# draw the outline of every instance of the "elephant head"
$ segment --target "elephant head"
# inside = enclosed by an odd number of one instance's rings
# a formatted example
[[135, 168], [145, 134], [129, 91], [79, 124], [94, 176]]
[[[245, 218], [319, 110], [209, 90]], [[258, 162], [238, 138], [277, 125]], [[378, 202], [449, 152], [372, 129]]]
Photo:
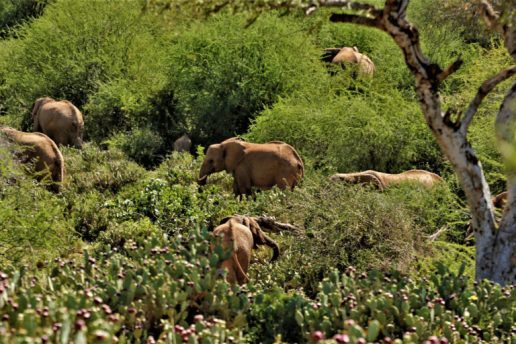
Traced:
[[270, 261], [271, 263], [278, 259], [280, 252], [278, 244], [263, 232], [260, 226], [257, 222], [253, 217], [245, 216], [235, 216], [231, 218], [236, 220], [239, 223], [249, 228], [253, 236], [253, 248], [256, 249], [260, 245], [265, 245], [270, 247], [273, 251], [273, 255]]
[[[54, 99], [50, 97], [42, 97], [37, 99], [36, 99], [32, 107], [32, 111], [31, 116], [33, 121], [35, 121], [35, 117], [36, 117], [40, 108], [45, 104], [49, 102], [54, 101]], [[37, 127], [36, 121], [34, 130], [37, 131], [39, 131]]]
[[237, 138], [230, 138], [218, 144], [214, 144], [209, 146], [204, 159], [199, 175], [198, 181], [199, 185], [205, 185], [207, 181], [207, 177], [211, 174], [225, 170], [229, 173], [232, 173], [244, 157], [245, 144], [246, 143]]
[[376, 187], [381, 190], [384, 190], [384, 185], [378, 177], [373, 174], [365, 172], [359, 173], [339, 173], [334, 175], [329, 178], [333, 181], [340, 181], [352, 184], [367, 184], [372, 185]]

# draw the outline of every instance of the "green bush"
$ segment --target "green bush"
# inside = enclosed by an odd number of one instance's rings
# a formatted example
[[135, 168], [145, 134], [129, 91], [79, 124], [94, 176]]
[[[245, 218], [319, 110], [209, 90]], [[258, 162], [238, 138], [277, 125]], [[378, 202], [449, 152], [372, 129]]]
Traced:
[[7, 0], [0, 3], [0, 37], [7, 37], [12, 30], [25, 22], [41, 15], [42, 15], [44, 8], [51, 0]]
[[103, 191], [117, 192], [126, 185], [134, 183], [142, 178], [145, 174], [145, 170], [133, 162], [129, 161], [122, 151], [115, 148], [107, 150], [101, 150], [96, 144], [87, 144], [80, 150], [65, 147], [61, 148], [65, 161], [67, 174], [65, 182], [66, 188], [65, 192], [69, 192], [70, 199], [72, 199], [75, 193], [82, 193], [94, 191]]
[[442, 164], [442, 157], [415, 103], [406, 101], [399, 93], [394, 90], [382, 96], [376, 93], [359, 94], [348, 92], [336, 96], [331, 90], [327, 95], [317, 94], [307, 97], [292, 97], [281, 100], [257, 118], [246, 137], [253, 141], [264, 142], [278, 139], [289, 143], [299, 150], [303, 158], [312, 160], [317, 168], [322, 166], [342, 172], [351, 172], [371, 169], [387, 172], [398, 172], [415, 167], [438, 171]]
[[[158, 18], [141, 15], [141, 8], [138, 2], [123, 3], [119, 2], [63, 0], [50, 4], [45, 9], [45, 15], [16, 30], [16, 39], [9, 44], [9, 49], [5, 54], [5, 59], [0, 64], [0, 69], [6, 71], [4, 77], [3, 96], [6, 100], [7, 112], [26, 116], [25, 128], [30, 127], [30, 115], [31, 105], [36, 98], [47, 95], [56, 98], [68, 99], [81, 109], [98, 90], [101, 85], [114, 83], [122, 79], [127, 86], [131, 80], [132, 90], [138, 90], [137, 99], [159, 86], [157, 74], [161, 68], [162, 55], [163, 51], [159, 49], [161, 42], [161, 31]], [[117, 128], [103, 127], [107, 135]], [[89, 112], [85, 111], [86, 125], [89, 125]], [[89, 129], [84, 133], [89, 136]]]
[[130, 158], [139, 164], [148, 168], [158, 164], [164, 155], [162, 151], [164, 145], [162, 137], [157, 133], [148, 128], [143, 129], [136, 129], [126, 134], [119, 133], [108, 140], [104, 142], [110, 147], [114, 147], [121, 150]]
[[1, 267], [18, 266], [26, 264], [32, 268], [44, 264], [47, 260], [59, 255], [69, 253], [74, 250], [77, 243], [77, 238], [71, 227], [71, 221], [67, 215], [66, 204], [59, 196], [47, 191], [43, 185], [35, 181], [33, 177], [24, 173], [25, 167], [12, 163], [13, 159], [11, 154], [0, 144], [0, 263]]
[[457, 343], [476, 342], [505, 342], [510, 340], [515, 320], [512, 306], [516, 300], [516, 289], [497, 285], [485, 281], [471, 286], [461, 273], [452, 273], [443, 265], [438, 265], [435, 274], [428, 278], [416, 281], [396, 272], [385, 274], [373, 270], [368, 273], [360, 273], [350, 266], [343, 275], [333, 270], [318, 284], [316, 297], [309, 298], [299, 291], [284, 292], [281, 288], [261, 289], [250, 284], [247, 288], [232, 287], [217, 278], [216, 266], [223, 256], [209, 253], [208, 232], [195, 230], [186, 237], [179, 235], [167, 239], [161, 236], [139, 237], [126, 241], [122, 254], [109, 251], [101, 246], [91, 251], [85, 251], [82, 259], [70, 260], [57, 259], [49, 273], [33, 275], [24, 271], [0, 272], [2, 287], [0, 302], [0, 333], [7, 341], [20, 340], [64, 341], [109, 343], [115, 340], [123, 343], [159, 340], [165, 342], [235, 343], [254, 342], [272, 343], [278, 340], [297, 343], [317, 342], [317, 338], [334, 337], [329, 343], [341, 343], [347, 336], [353, 343], [362, 338], [370, 341], [421, 342], [434, 336]]
[[318, 53], [310, 38], [303, 34], [299, 21], [288, 17], [279, 18], [273, 14], [265, 14], [245, 30], [245, 16], [216, 15], [205, 22], [196, 22], [179, 35], [170, 53], [168, 76], [177, 102], [177, 109], [188, 122], [192, 134], [196, 141], [204, 145], [245, 132], [251, 120], [266, 106], [272, 105], [281, 97], [313, 83], [317, 80], [325, 77], [325, 72], [318, 60]]
[[334, 268], [344, 271], [349, 264], [355, 266], [360, 270], [367, 270], [373, 268], [387, 271], [393, 268], [406, 273], [413, 273], [417, 268], [413, 261], [421, 256], [432, 256], [432, 244], [427, 238], [442, 228], [444, 233], [437, 238], [463, 243], [465, 223], [469, 220], [467, 214], [457, 202], [456, 197], [444, 186], [429, 190], [411, 183], [392, 188], [382, 193], [363, 186], [337, 184], [320, 175], [309, 175], [303, 182], [302, 186], [293, 192], [286, 192], [278, 199], [270, 201], [264, 212], [268, 215], [274, 215], [279, 221], [291, 223], [304, 231], [302, 235], [290, 235], [284, 232], [278, 238], [283, 253], [280, 260], [273, 265], [257, 265], [252, 267], [250, 275], [256, 280], [264, 281], [264, 287], [274, 283], [292, 288], [303, 288], [308, 295], [313, 296], [318, 282]]

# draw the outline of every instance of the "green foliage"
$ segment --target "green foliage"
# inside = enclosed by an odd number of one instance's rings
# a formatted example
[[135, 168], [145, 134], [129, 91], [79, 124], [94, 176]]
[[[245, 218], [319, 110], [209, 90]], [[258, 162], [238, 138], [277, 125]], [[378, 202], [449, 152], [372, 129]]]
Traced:
[[61, 149], [65, 157], [67, 175], [66, 179], [67, 189], [71, 197], [76, 193], [82, 193], [90, 191], [107, 191], [116, 192], [126, 185], [134, 183], [142, 178], [145, 170], [134, 162], [128, 161], [123, 152], [117, 149], [102, 150], [94, 144], [87, 144], [80, 150], [64, 147]]
[[350, 172], [371, 169], [388, 172], [397, 172], [415, 167], [438, 171], [442, 164], [442, 158], [415, 104], [404, 100], [400, 94], [394, 90], [389, 95], [370, 92], [363, 94], [348, 92], [336, 96], [331, 91], [326, 95], [315, 94], [311, 97], [301, 98], [293, 97], [281, 100], [258, 117], [247, 136], [250, 140], [262, 142], [279, 139], [289, 143], [298, 149], [303, 157], [314, 161], [315, 166], [324, 166], [343, 172]]
[[44, 7], [52, 0], [5, 0], [0, 3], [0, 37], [5, 37], [9, 35], [10, 31], [18, 25], [22, 24], [26, 21], [42, 15]]
[[160, 151], [164, 145], [161, 136], [157, 133], [148, 128], [143, 129], [136, 129], [126, 134], [122, 134], [120, 133], [112, 137], [108, 140], [106, 142], [108, 146], [118, 148], [124, 152], [127, 156], [137, 162], [137, 163], [146, 167], [151, 167], [158, 162], [162, 157], [162, 152]]
[[[360, 274], [350, 267], [343, 276], [334, 271], [319, 284], [316, 301], [307, 300], [297, 293], [287, 295], [277, 290], [268, 295], [257, 296], [251, 311], [253, 315], [250, 322], [259, 326], [256, 332], [261, 334], [260, 342], [272, 342], [274, 337], [279, 334], [289, 342], [313, 342], [315, 331], [321, 331], [328, 337], [335, 338], [330, 343], [342, 343], [343, 338], [337, 335], [347, 335], [353, 343], [360, 338], [373, 342], [383, 339], [387, 343], [387, 337], [398, 342], [421, 342], [433, 336], [443, 337], [455, 343], [467, 343], [481, 340], [487, 342], [503, 342], [510, 339], [514, 321], [512, 306], [516, 300], [515, 288], [500, 286], [484, 282], [474, 286], [468, 286], [467, 279], [460, 274], [451, 273], [444, 265], [438, 265], [436, 273], [429, 278], [417, 281], [412, 280], [398, 273], [382, 274], [376, 271]], [[282, 314], [279, 323], [275, 317], [271, 318], [271, 314]]]
[[[161, 42], [157, 39], [160, 29], [157, 21], [141, 15], [138, 2], [75, 1], [65, 0], [48, 5], [43, 16], [16, 31], [16, 38], [6, 53], [6, 59], [0, 63], [0, 69], [7, 70], [3, 87], [3, 92], [8, 101], [8, 111], [12, 113], [25, 114], [28, 126], [30, 106], [36, 98], [47, 95], [56, 98], [68, 99], [80, 108], [99, 90], [99, 85], [115, 83], [120, 79], [133, 82], [132, 90], [140, 89], [139, 98], [159, 86], [156, 75], [159, 70], [162, 51], [156, 48]], [[85, 119], [88, 126], [88, 112]], [[108, 128], [107, 133], [115, 128]]]
[[[346, 335], [354, 342], [361, 338], [372, 341], [393, 339], [419, 343], [432, 336], [444, 337], [455, 343], [478, 342], [504, 342], [510, 339], [515, 319], [512, 307], [516, 299], [516, 289], [484, 282], [470, 286], [461, 272], [453, 274], [443, 265], [438, 265], [436, 273], [429, 278], [415, 281], [396, 272], [385, 274], [374, 271], [361, 274], [350, 266], [343, 275], [334, 270], [318, 284], [316, 299], [311, 300], [300, 292], [286, 293], [279, 288], [260, 290], [249, 284], [249, 291], [228, 285], [217, 278], [216, 267], [220, 257], [209, 252], [208, 232], [193, 230], [188, 237], [177, 236], [169, 238], [154, 236], [126, 241], [122, 254], [99, 249], [84, 252], [82, 259], [56, 261], [48, 275], [31, 275], [23, 270], [0, 274], [2, 288], [0, 302], [0, 332], [5, 340], [44, 338], [52, 342], [61, 339], [77, 342], [129, 342], [144, 341], [222, 343], [229, 341], [240, 343], [249, 341], [271, 343], [278, 337], [285, 341], [302, 343], [311, 342], [317, 330], [337, 341], [340, 335]], [[249, 336], [243, 337], [242, 330], [249, 330]]]
[[275, 15], [265, 14], [248, 28], [244, 30], [245, 18], [240, 16], [219, 15], [204, 22], [195, 23], [179, 35], [170, 55], [169, 70], [171, 88], [175, 90], [174, 96], [177, 100], [178, 111], [187, 119], [193, 137], [203, 144], [210, 143], [245, 132], [251, 120], [266, 106], [270, 106], [280, 97], [295, 91], [301, 86], [308, 85], [315, 80], [325, 77], [322, 67], [317, 60], [318, 56], [316, 48], [302, 32], [299, 23], [291, 18], [279, 18]]
[[465, 223], [469, 220], [467, 215], [457, 203], [456, 197], [444, 186], [428, 190], [420, 186], [409, 183], [392, 188], [383, 193], [361, 186], [345, 185], [332, 182], [321, 176], [311, 176], [303, 181], [302, 187], [270, 204], [266, 212], [282, 221], [291, 223], [305, 230], [305, 234], [301, 236], [286, 236], [282, 238], [282, 248], [284, 252], [280, 261], [273, 266], [262, 266], [256, 267], [257, 280], [263, 280], [266, 286], [273, 282], [293, 288], [303, 288], [308, 295], [312, 295], [322, 277], [327, 275], [334, 267], [343, 272], [348, 265], [353, 265], [362, 271], [373, 268], [387, 270], [395, 267], [398, 271], [410, 272], [414, 268], [413, 260], [420, 255], [433, 257], [427, 238], [443, 226], [446, 230], [439, 238], [463, 243]]
[[60, 254], [69, 253], [74, 247], [75, 238], [65, 211], [65, 203], [54, 194], [48, 191], [24, 171], [25, 167], [13, 163], [12, 155], [0, 144], [0, 265], [4, 267], [12, 265], [19, 266], [23, 264], [27, 264], [34, 268], [36, 264], [40, 265], [48, 259]]
[[[0, 294], [0, 333], [4, 341], [43, 338], [51, 342], [63, 341], [107, 343], [117, 338], [122, 344], [150, 340], [149, 337], [170, 342], [197, 338], [202, 343], [224, 343], [229, 335], [241, 343], [242, 335], [239, 329], [245, 320], [244, 312], [249, 306], [248, 295], [216, 278], [217, 255], [209, 255], [208, 232], [194, 230], [188, 238], [175, 237], [169, 240], [161, 236], [126, 241], [124, 255], [109, 251], [109, 246], [90, 251], [84, 251], [83, 259], [57, 260], [48, 275], [34, 276], [18, 271], [9, 276], [2, 272], [0, 276], [2, 287]], [[108, 236], [111, 242], [117, 236]]]

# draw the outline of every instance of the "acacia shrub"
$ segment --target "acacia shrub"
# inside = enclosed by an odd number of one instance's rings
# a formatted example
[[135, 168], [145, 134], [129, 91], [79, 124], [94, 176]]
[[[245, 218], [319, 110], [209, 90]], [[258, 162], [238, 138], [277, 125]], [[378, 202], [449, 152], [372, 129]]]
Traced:
[[177, 110], [186, 121], [196, 142], [206, 145], [245, 132], [251, 120], [266, 106], [272, 105], [281, 97], [326, 77], [325, 72], [318, 60], [318, 53], [309, 36], [304, 34], [299, 20], [291, 17], [278, 18], [277, 14], [263, 14], [249, 27], [244, 29], [246, 18], [240, 15], [221, 14], [202, 22], [195, 22], [179, 34], [169, 53], [169, 67], [167, 74], [170, 81], [170, 88], [174, 90]]
[[75, 249], [78, 243], [77, 237], [71, 227], [71, 220], [67, 215], [66, 202], [57, 195], [48, 191], [43, 184], [34, 180], [33, 176], [28, 175], [25, 166], [13, 162], [12, 154], [0, 143], [0, 266], [5, 267], [20, 266], [25, 264], [32, 269], [59, 255], [69, 253]]
[[[44, 15], [16, 30], [16, 38], [9, 41], [9, 48], [0, 64], [0, 69], [8, 71], [4, 74], [3, 96], [6, 101], [7, 112], [17, 114], [25, 118], [25, 128], [29, 128], [31, 105], [36, 98], [46, 95], [61, 99], [68, 99], [81, 109], [103, 84], [109, 84], [124, 80], [126, 85], [133, 84], [131, 90], [140, 90], [137, 95], [132, 94], [135, 99], [145, 98], [141, 95], [155, 89], [159, 83], [160, 64], [163, 51], [159, 49], [161, 42], [161, 28], [159, 18], [142, 15], [139, 2], [115, 2], [76, 0], [65, 0], [49, 4], [45, 9]], [[89, 112], [85, 111], [87, 126], [96, 120], [106, 120], [106, 118], [89, 119]], [[115, 128], [103, 127], [107, 134]], [[105, 110], [103, 114], [116, 115], [116, 113]], [[89, 136], [89, 129], [84, 133]]]
[[325, 95], [323, 91], [305, 97], [296, 95], [282, 99], [272, 107], [264, 111], [255, 121], [246, 137], [251, 141], [264, 142], [272, 140], [282, 140], [294, 146], [304, 158], [314, 161], [315, 166], [322, 167], [341, 172], [351, 172], [372, 169], [385, 172], [398, 172], [415, 167], [438, 171], [442, 165], [440, 153], [423, 120], [416, 103], [404, 99], [402, 95], [394, 90], [380, 94], [373, 91], [362, 94], [350, 91], [342, 91], [337, 95], [330, 89]]

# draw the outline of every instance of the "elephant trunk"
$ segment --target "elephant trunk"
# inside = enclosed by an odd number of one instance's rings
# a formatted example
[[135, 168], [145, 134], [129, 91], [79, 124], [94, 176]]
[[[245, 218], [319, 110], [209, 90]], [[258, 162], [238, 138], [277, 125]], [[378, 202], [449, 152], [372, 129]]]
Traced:
[[207, 177], [208, 177], [207, 175], [203, 175], [198, 178], [197, 183], [201, 186], [202, 186], [206, 185], [207, 181]]
[[197, 179], [198, 184], [202, 186], [206, 184], [208, 176], [212, 173], [211, 168], [207, 163], [206, 160], [201, 167], [198, 180]]
[[279, 257], [280, 253], [279, 245], [273, 240], [268, 236], [264, 234], [264, 237], [266, 245], [272, 248], [273, 252], [273, 255], [270, 261], [271, 262], [272, 262], [276, 261]]

